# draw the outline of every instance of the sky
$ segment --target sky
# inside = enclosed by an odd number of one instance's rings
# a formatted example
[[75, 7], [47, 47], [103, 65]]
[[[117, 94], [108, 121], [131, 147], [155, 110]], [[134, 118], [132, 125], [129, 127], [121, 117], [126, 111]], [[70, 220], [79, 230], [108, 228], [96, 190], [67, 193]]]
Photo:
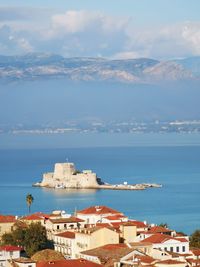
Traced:
[[116, 59], [146, 57], [158, 59], [170, 59], [196, 56], [200, 55], [200, 0], [90, 0], [16, 0], [0, 0], [0, 55], [15, 55], [38, 52], [59, 54], [68, 57], [84, 56], [85, 57], [103, 57]]

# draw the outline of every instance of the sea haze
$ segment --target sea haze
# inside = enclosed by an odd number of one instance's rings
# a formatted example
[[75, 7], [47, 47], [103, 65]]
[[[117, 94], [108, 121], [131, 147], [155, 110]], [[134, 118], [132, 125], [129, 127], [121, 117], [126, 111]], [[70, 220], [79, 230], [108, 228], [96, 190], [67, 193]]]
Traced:
[[[107, 205], [124, 212], [127, 215], [134, 219], [143, 220], [153, 223], [167, 222], [171, 228], [174, 228], [179, 231], [183, 231], [189, 234], [199, 227], [200, 216], [199, 212], [200, 208], [200, 146], [192, 146], [188, 145], [178, 146], [174, 145], [170, 146], [152, 146], [84, 148], [48, 149], [0, 150], [0, 213], [21, 215], [27, 213], [27, 208], [25, 198], [27, 193], [31, 193], [34, 197], [34, 202], [32, 206], [32, 212], [41, 211], [49, 212], [54, 209], [66, 210], [68, 212], [73, 212], [75, 208], [80, 209], [92, 205]], [[104, 180], [111, 183], [118, 183], [126, 181], [130, 183], [150, 182], [160, 183], [164, 186], [159, 189], [150, 189], [143, 191], [81, 190], [62, 190], [35, 188], [30, 185], [35, 182], [40, 180], [43, 172], [53, 171], [53, 167], [56, 162], [64, 162], [67, 160], [75, 163], [78, 169], [91, 169], [95, 172]]]
[[199, 103], [200, 95], [199, 84], [195, 82], [179, 82], [159, 84], [135, 84], [100, 82], [91, 82], [87, 83], [81, 82], [70, 82], [64, 79], [48, 80], [18, 82], [14, 82], [10, 84], [0, 84], [0, 129], [7, 126], [11, 128], [16, 126], [20, 127], [39, 127], [42, 125], [58, 127], [70, 121], [78, 121], [83, 123], [89, 120], [99, 121], [112, 120], [128, 120], [132, 119], [137, 121], [174, 120], [187, 120], [200, 119], [200, 108]]

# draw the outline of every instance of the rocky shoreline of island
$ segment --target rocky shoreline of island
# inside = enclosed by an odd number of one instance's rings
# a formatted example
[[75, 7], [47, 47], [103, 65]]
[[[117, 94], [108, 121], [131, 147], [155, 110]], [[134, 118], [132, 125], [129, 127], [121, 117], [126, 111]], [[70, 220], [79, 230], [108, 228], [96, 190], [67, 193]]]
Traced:
[[150, 188], [160, 188], [163, 186], [160, 184], [154, 183], [150, 183], [132, 184], [125, 184], [127, 185], [121, 184], [104, 184], [96, 186], [84, 187], [64, 187], [66, 186], [56, 187], [56, 186], [54, 187], [46, 185], [44, 186], [39, 182], [32, 185], [34, 187], [43, 187], [55, 189], [92, 189], [96, 189], [113, 190], [144, 190]]
[[153, 183], [129, 184], [126, 182], [119, 184], [111, 184], [104, 182], [99, 178], [97, 177], [96, 173], [94, 173], [90, 170], [83, 170], [82, 172], [76, 169], [74, 163], [56, 163], [54, 167], [54, 172], [43, 173], [43, 180], [32, 185], [38, 187], [42, 187], [58, 189], [94, 189], [117, 190], [144, 190], [150, 188], [161, 188], [162, 186], [161, 184]]

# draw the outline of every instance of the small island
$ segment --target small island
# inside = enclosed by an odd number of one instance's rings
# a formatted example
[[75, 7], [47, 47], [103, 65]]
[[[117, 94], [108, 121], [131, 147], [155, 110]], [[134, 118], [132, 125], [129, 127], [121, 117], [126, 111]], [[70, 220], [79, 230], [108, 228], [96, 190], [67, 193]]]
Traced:
[[129, 184], [125, 182], [121, 184], [109, 184], [102, 181], [101, 178], [97, 177], [96, 173], [95, 173], [90, 170], [86, 170], [80, 171], [76, 170], [74, 163], [56, 163], [54, 168], [54, 172], [44, 173], [42, 181], [34, 184], [33, 186], [52, 188], [59, 189], [100, 189], [123, 190], [143, 190], [147, 188], [153, 187], [158, 188], [163, 186], [159, 184], [151, 184], [147, 183], [137, 184]]

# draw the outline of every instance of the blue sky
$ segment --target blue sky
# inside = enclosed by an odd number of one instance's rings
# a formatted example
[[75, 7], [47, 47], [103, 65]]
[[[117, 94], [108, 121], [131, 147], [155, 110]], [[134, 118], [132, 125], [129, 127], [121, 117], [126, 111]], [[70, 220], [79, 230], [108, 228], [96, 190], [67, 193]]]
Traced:
[[195, 56], [200, 54], [200, 0], [103, 0], [99, 1], [91, 0], [42, 0], [10, 0], [8, 1], [0, 0], [0, 54], [22, 54], [30, 52], [44, 52], [61, 54], [65, 56], [98, 56], [116, 58], [151, 57], [162, 59], [180, 57]]

